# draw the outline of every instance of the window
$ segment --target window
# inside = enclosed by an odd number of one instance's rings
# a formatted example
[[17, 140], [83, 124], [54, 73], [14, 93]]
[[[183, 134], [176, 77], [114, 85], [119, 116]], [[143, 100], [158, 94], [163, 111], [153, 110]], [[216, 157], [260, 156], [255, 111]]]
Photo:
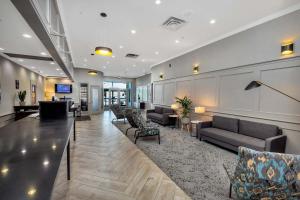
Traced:
[[113, 88], [124, 89], [126, 89], [126, 83], [113, 83]]
[[104, 82], [103, 85], [104, 88], [112, 88], [113, 87], [113, 83], [111, 82]]

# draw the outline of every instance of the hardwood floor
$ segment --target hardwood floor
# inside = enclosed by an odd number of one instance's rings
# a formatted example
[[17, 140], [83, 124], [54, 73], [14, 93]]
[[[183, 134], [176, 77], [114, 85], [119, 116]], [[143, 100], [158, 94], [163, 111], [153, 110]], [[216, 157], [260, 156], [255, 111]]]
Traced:
[[59, 200], [63, 199], [72, 200], [149, 200], [175, 200], [190, 199], [178, 186], [157, 167], [154, 163], [111, 123], [112, 113], [108, 112], [104, 112], [104, 114], [93, 116], [91, 121], [83, 121], [77, 122], [77, 141], [71, 144], [71, 181], [66, 181], [66, 158], [62, 161], [51, 200]]

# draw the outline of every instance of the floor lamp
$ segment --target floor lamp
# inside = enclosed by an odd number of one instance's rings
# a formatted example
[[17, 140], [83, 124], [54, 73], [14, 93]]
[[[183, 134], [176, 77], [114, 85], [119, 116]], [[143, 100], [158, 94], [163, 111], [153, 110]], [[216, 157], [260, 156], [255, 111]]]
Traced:
[[297, 99], [283, 92], [268, 85], [259, 81], [254, 81], [250, 82], [246, 87], [245, 90], [248, 90], [259, 87], [262, 85], [263, 85], [282, 94], [298, 102], [300, 102], [300, 100]]

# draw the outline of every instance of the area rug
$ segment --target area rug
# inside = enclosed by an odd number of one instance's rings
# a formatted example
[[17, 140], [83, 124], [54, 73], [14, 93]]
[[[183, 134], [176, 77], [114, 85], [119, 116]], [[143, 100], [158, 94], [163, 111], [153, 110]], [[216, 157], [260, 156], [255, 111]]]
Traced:
[[[166, 174], [194, 200], [201, 200], [205, 199], [212, 200], [224, 200], [228, 199], [229, 185], [229, 180], [223, 167], [223, 163], [231, 168], [230, 170], [233, 171], [236, 164], [237, 155], [234, 153], [208, 143], [200, 141], [194, 137], [191, 137], [189, 133], [176, 129], [160, 126], [161, 136], [161, 144], [159, 145], [156, 137], [139, 138], [136, 145], [166, 173]], [[124, 134], [129, 125], [129, 123], [123, 124], [123, 122], [114, 122], [115, 126], [119, 128]], [[134, 129], [128, 130], [128, 138], [132, 141], [134, 141]]]
[[88, 115], [86, 116], [78, 116], [76, 117], [76, 121], [90, 121], [91, 119], [92, 118]]

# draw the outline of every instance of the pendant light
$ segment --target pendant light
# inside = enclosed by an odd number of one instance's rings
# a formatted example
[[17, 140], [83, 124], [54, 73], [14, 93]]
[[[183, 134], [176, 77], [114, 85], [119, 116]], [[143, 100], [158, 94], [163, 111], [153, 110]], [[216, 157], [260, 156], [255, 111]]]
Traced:
[[[97, 46], [95, 49], [95, 54], [97, 55], [106, 56], [110, 56], [108, 57], [112, 56], [113, 53], [111, 48], [102, 46]], [[100, 16], [104, 18], [108, 17], [107, 16], [107, 14], [105, 13], [100, 13]]]

